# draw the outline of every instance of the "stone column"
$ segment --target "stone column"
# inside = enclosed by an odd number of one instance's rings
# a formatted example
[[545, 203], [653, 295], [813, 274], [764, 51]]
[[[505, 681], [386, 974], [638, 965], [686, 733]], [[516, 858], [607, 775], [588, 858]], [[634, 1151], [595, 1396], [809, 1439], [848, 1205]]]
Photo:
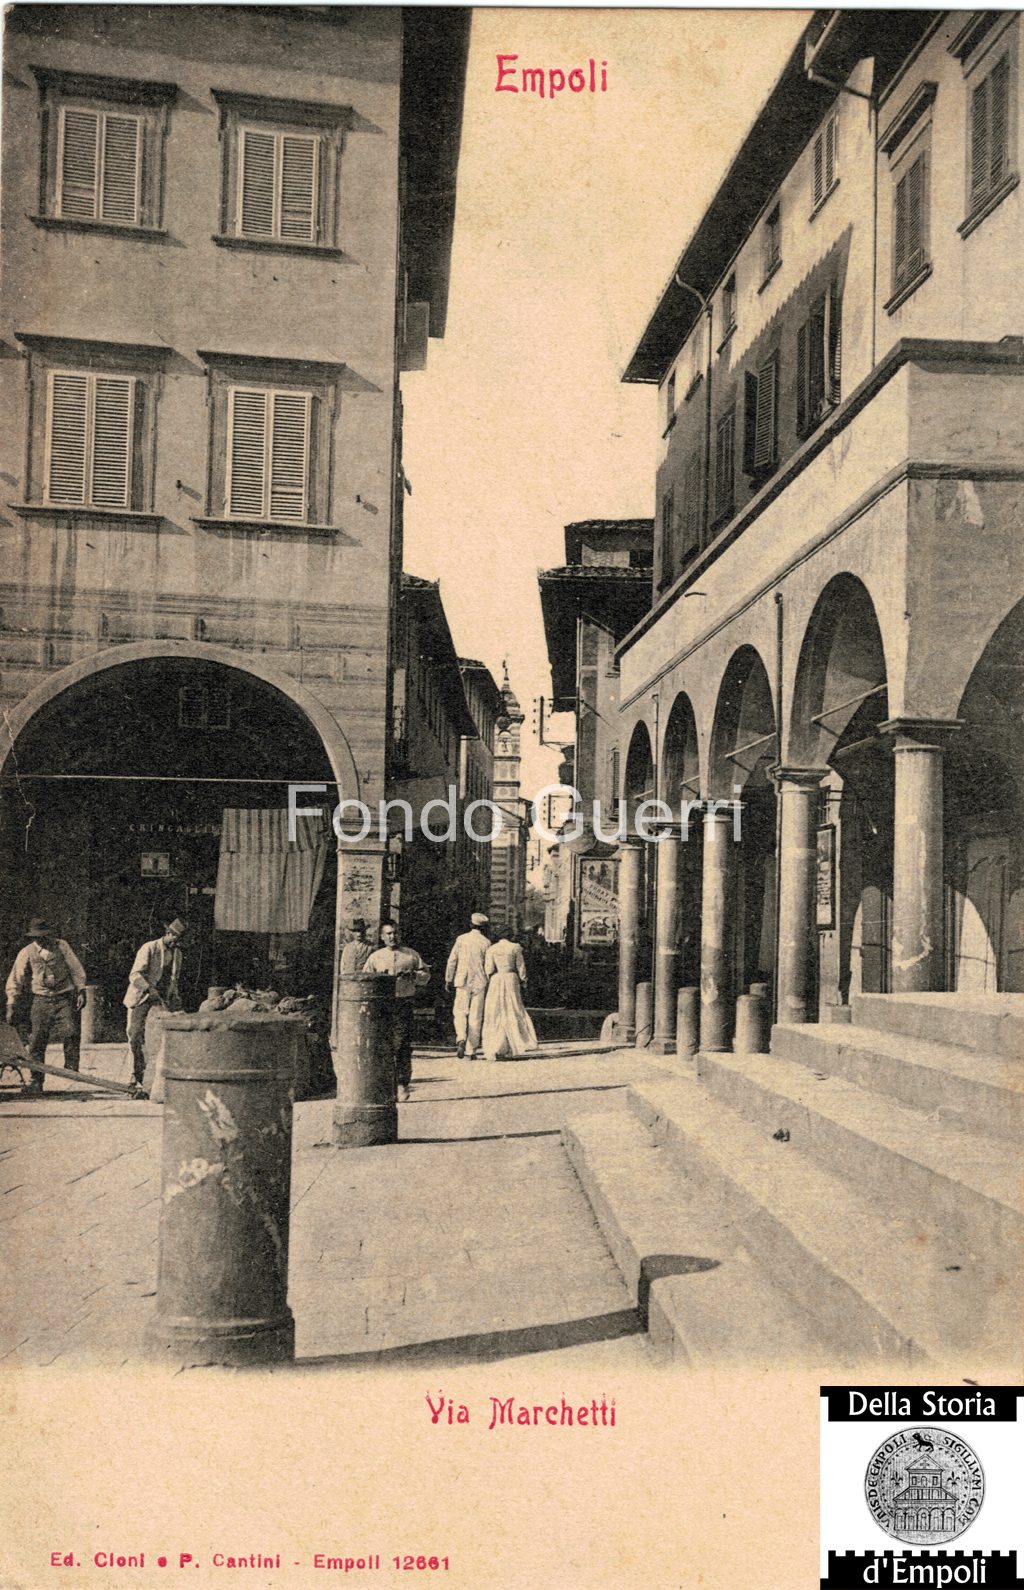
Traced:
[[637, 954], [642, 866], [642, 849], [639, 841], [627, 840], [620, 846], [618, 890], [619, 898], [619, 981], [618, 998], [619, 1036], [622, 1041], [632, 1043], [636, 1036], [636, 988]]
[[899, 993], [941, 991], [945, 988], [943, 756], [950, 735], [963, 725], [956, 721], [894, 719], [882, 725], [882, 731], [893, 736], [894, 761], [893, 890], [891, 954], [892, 991]]
[[732, 807], [722, 810], [706, 810], [704, 816], [702, 904], [700, 1049], [706, 1052], [726, 1051], [730, 1049], [734, 1016], [732, 950], [733, 924], [731, 914], [733, 870], [734, 866], [733, 811]]
[[346, 929], [353, 919], [360, 917], [370, 923], [375, 943], [377, 923], [381, 920], [384, 867], [387, 845], [377, 838], [361, 840], [347, 838], [338, 840], [337, 858], [336, 912], [331, 1035], [331, 1049], [336, 1047], [338, 1037], [340, 990], [340, 966], [342, 950], [346, 941]]
[[817, 802], [824, 770], [780, 766], [774, 773], [781, 804], [779, 874], [779, 913], [777, 939], [778, 973], [777, 1020], [782, 1023], [804, 1024], [816, 1020], [816, 981], [817, 935], [815, 905]]
[[662, 829], [656, 842], [656, 890], [654, 980], [654, 1032], [651, 1046], [652, 1052], [663, 1054], [675, 1054], [676, 1002], [678, 983], [678, 926], [680, 855], [681, 835], [678, 826], [670, 825]]

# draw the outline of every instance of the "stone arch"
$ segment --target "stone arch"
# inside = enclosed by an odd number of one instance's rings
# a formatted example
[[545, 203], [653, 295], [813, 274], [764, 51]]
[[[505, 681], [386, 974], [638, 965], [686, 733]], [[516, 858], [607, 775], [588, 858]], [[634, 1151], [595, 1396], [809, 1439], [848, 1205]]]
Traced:
[[700, 799], [701, 785], [698, 738], [694, 708], [686, 692], [680, 692], [674, 699], [666, 724], [661, 755], [661, 776], [659, 784], [660, 797], [676, 810], [682, 800], [694, 801]]
[[744, 795], [751, 786], [763, 788], [767, 781], [767, 770], [777, 759], [776, 719], [768, 673], [759, 652], [753, 646], [744, 645], [733, 654], [726, 668], [718, 691], [712, 732], [707, 786], [710, 799], [729, 799], [734, 797], [737, 785]]
[[841, 573], [822, 589], [807, 625], [798, 659], [790, 716], [787, 761], [795, 766], [827, 766], [834, 752], [873, 733], [888, 714], [888, 676], [882, 635], [873, 601], [865, 585], [850, 573]]
[[139, 661], [179, 658], [217, 664], [258, 679], [288, 699], [308, 720], [322, 742], [341, 798], [360, 799], [360, 780], [351, 747], [336, 718], [298, 681], [259, 658], [211, 643], [167, 640], [138, 642], [105, 649], [81, 659], [50, 675], [3, 718], [5, 731], [0, 738], [0, 774], [18, 736], [40, 709], [74, 686], [106, 671]]
[[624, 794], [631, 822], [639, 803], [654, 796], [654, 760], [651, 737], [645, 722], [641, 721], [635, 725], [630, 740], [625, 763], [624, 776]]

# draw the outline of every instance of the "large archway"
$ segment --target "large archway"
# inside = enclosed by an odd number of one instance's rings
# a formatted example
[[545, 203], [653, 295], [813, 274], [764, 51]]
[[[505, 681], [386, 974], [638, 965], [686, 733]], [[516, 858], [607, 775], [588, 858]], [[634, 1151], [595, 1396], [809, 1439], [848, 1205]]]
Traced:
[[953, 737], [946, 758], [946, 849], [949, 892], [948, 988], [971, 993], [1024, 992], [1024, 665], [1024, 604], [1018, 603], [994, 632], [972, 672], [957, 715], [963, 726]]
[[700, 979], [700, 962], [703, 826], [700, 807], [701, 785], [699, 746], [694, 709], [688, 696], [681, 692], [674, 700], [667, 721], [663, 740], [660, 797], [670, 806], [676, 821], [685, 810], [686, 820], [682, 825], [677, 888], [677, 918], [674, 935], [677, 954], [676, 975], [679, 987], [698, 986]]
[[[55, 919], [81, 956], [107, 1015], [99, 1036], [120, 1037], [121, 1002], [134, 949], [172, 915], [186, 916], [192, 930], [182, 978], [186, 1008], [196, 1008], [210, 984], [240, 981], [319, 995], [329, 1010], [333, 976], [336, 903], [336, 853], [328, 831], [314, 839], [317, 861], [309, 861], [306, 905], [286, 915], [275, 905], [227, 909], [218, 864], [225, 813], [262, 812], [258, 825], [271, 831], [287, 804], [288, 782], [338, 786], [340, 768], [308, 716], [283, 689], [243, 667], [177, 649], [126, 656], [127, 647], [51, 678], [11, 716], [0, 780], [0, 828], [6, 889], [0, 931], [7, 965], [17, 948], [26, 917], [38, 911]], [[348, 793], [355, 788], [341, 761]], [[249, 819], [230, 817], [236, 827]]]
[[757, 650], [746, 645], [733, 654], [723, 677], [716, 705], [707, 782], [710, 799], [741, 802], [739, 822], [740, 840], [731, 846], [732, 876], [729, 885], [733, 928], [732, 939], [733, 996], [747, 990], [751, 984], [773, 983], [775, 951], [776, 884], [775, 879], [776, 831], [775, 787], [769, 771], [779, 758], [774, 706], [766, 668]]
[[792, 766], [822, 769], [824, 774], [818, 805], [818, 870], [816, 904], [819, 980], [822, 1000], [829, 1005], [846, 1003], [851, 993], [889, 991], [891, 975], [893, 761], [890, 740], [879, 732], [888, 715], [887, 667], [881, 632], [871, 595], [860, 580], [847, 572], [834, 578], [821, 592], [810, 617], [798, 657], [786, 759]]
[[[627, 752], [624, 777], [625, 812], [629, 832], [634, 832], [637, 813], [643, 802], [653, 799], [655, 792], [655, 766], [651, 737], [645, 723], [641, 721], [634, 727]], [[652, 843], [643, 843], [640, 848], [641, 872], [639, 883], [639, 910], [636, 941], [636, 979], [642, 983], [651, 979], [652, 968], [656, 878], [655, 860]]]

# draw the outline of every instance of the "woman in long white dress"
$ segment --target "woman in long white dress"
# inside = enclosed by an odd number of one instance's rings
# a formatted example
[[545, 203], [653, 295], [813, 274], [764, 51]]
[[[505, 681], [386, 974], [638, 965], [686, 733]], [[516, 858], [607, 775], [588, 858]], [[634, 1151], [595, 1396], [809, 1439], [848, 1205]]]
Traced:
[[485, 968], [489, 978], [483, 1017], [482, 1042], [485, 1058], [492, 1061], [518, 1059], [537, 1047], [536, 1031], [523, 1002], [522, 990], [526, 982], [526, 970], [522, 949], [505, 930], [501, 930], [498, 937], [486, 951]]

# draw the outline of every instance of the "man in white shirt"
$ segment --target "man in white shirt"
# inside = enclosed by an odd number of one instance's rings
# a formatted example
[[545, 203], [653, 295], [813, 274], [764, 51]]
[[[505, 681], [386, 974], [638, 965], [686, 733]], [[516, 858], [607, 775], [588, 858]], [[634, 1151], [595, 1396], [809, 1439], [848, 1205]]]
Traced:
[[142, 1087], [146, 1065], [144, 1038], [147, 1015], [156, 1004], [173, 1011], [182, 1009], [178, 988], [181, 965], [181, 952], [178, 946], [187, 932], [187, 924], [178, 917], [166, 924], [162, 937], [145, 943], [139, 948], [131, 969], [128, 986], [123, 1002], [127, 1010], [127, 1035], [133, 1059], [134, 1080], [138, 1087]]
[[429, 981], [430, 972], [419, 953], [410, 947], [399, 945], [397, 926], [388, 920], [380, 928], [381, 947], [370, 955], [362, 968], [363, 973], [395, 977], [395, 1009], [393, 1034], [396, 1077], [399, 1098], [407, 1100], [410, 1094], [412, 1063], [412, 1041], [415, 994], [417, 988], [426, 986]]
[[[28, 927], [30, 942], [19, 951], [6, 984], [7, 1022], [14, 1026], [16, 1021], [15, 1008], [21, 994], [31, 985], [31, 1031], [28, 1053], [35, 1064], [44, 1064], [48, 1042], [62, 1042], [65, 1068], [77, 1072], [80, 1064], [80, 1012], [86, 1001], [86, 973], [67, 942], [58, 937], [54, 928], [44, 918], [32, 918]], [[34, 1072], [27, 1091], [37, 1095], [43, 1092], [43, 1072]]]
[[475, 1059], [480, 1048], [484, 1003], [488, 981], [484, 963], [490, 940], [487, 934], [488, 918], [484, 913], [472, 913], [470, 930], [456, 938], [447, 963], [445, 975], [446, 988], [455, 990], [453, 1013], [455, 1027], [457, 1056]]

